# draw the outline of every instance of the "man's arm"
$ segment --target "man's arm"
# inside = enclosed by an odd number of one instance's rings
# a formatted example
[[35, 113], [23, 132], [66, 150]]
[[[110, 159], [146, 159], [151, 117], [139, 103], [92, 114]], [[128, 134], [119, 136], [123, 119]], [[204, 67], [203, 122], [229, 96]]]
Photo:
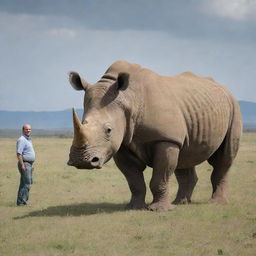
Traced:
[[22, 155], [19, 153], [17, 153], [17, 156], [18, 160], [20, 163], [22, 167], [23, 172], [25, 169], [25, 167]]

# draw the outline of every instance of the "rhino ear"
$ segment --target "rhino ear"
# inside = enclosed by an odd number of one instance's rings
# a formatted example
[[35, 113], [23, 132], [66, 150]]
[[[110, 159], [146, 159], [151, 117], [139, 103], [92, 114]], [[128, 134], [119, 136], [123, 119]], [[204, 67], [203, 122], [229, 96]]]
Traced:
[[72, 86], [75, 90], [82, 90], [86, 91], [88, 89], [89, 85], [89, 83], [82, 78], [81, 79], [80, 75], [76, 72], [71, 71], [70, 73], [69, 71], [69, 81]]
[[117, 89], [120, 90], [126, 90], [129, 84], [129, 74], [127, 73], [119, 73], [117, 80]]

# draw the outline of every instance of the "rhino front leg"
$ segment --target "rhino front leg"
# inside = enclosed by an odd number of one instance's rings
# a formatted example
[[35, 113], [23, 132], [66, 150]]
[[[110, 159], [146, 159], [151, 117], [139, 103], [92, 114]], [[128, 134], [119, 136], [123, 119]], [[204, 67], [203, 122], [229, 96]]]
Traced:
[[173, 209], [175, 206], [170, 203], [169, 192], [169, 177], [174, 171], [176, 167], [179, 153], [179, 149], [177, 145], [170, 143], [166, 142], [162, 142], [157, 145], [155, 149], [155, 154], [153, 164], [153, 173], [152, 178], [150, 182], [150, 188], [153, 195], [153, 199], [152, 203], [148, 206], [149, 210], [156, 211], [167, 211]]
[[195, 167], [191, 167], [193, 168], [183, 169], [176, 169], [175, 171], [175, 175], [179, 185], [178, 190], [176, 197], [176, 199], [171, 203], [176, 204], [184, 204], [191, 203], [191, 197], [195, 186], [198, 180], [197, 173], [196, 175]]
[[146, 167], [147, 166], [138, 159], [127, 149], [123, 146], [122, 145], [120, 149], [118, 152], [114, 157], [115, 162], [117, 166], [121, 171], [124, 175], [128, 183], [131, 193], [131, 199], [129, 203], [127, 204], [126, 208], [129, 209], [146, 209], [145, 197], [146, 195], [146, 184], [145, 184], [143, 172]]

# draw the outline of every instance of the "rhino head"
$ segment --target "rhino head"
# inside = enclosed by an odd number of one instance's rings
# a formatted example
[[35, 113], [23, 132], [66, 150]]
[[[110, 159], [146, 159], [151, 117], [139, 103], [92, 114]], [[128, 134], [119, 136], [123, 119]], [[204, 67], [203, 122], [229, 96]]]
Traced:
[[84, 112], [82, 120], [81, 122], [76, 112], [73, 108], [73, 116], [74, 136], [72, 145], [70, 151], [68, 165], [81, 169], [86, 169], [101, 168], [103, 164], [107, 162], [118, 150], [124, 138], [126, 126], [126, 119], [124, 110], [118, 99], [120, 96], [120, 91], [125, 90], [128, 84], [129, 75], [125, 73], [120, 74], [116, 77], [112, 77], [108, 79], [104, 78], [92, 86], [89, 84], [75, 72], [70, 72], [69, 77], [70, 82], [75, 90], [85, 90], [84, 103]]

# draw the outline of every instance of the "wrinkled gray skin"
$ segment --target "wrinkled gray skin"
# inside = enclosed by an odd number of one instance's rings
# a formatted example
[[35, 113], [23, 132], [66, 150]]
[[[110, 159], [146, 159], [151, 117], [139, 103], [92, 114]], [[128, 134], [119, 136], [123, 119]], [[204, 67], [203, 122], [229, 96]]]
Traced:
[[[191, 202], [191, 196], [198, 179], [194, 167], [206, 160], [213, 166], [211, 181], [213, 190], [211, 200], [213, 202], [227, 202], [226, 193], [227, 174], [236, 155], [238, 150], [241, 131], [241, 118], [238, 104], [225, 87], [218, 84], [212, 79], [200, 77], [188, 72], [175, 76], [169, 77], [161, 76], [138, 65], [122, 61], [113, 63], [100, 80], [92, 86], [88, 83], [75, 72], [70, 72], [70, 81], [75, 90], [85, 90], [84, 103], [84, 115], [81, 123], [75, 111], [73, 111], [74, 127], [74, 139], [70, 151], [70, 156], [68, 164], [83, 169], [101, 168], [112, 156], [116, 164], [126, 178], [131, 191], [131, 199], [126, 208], [132, 209], [169, 210], [173, 208], [173, 204], [179, 204]], [[146, 189], [143, 172], [147, 165], [153, 168], [152, 178], [150, 182], [150, 188], [153, 195], [153, 202], [146, 207], [145, 201]], [[169, 195], [169, 177], [174, 171], [179, 185], [175, 200], [171, 205]]]

